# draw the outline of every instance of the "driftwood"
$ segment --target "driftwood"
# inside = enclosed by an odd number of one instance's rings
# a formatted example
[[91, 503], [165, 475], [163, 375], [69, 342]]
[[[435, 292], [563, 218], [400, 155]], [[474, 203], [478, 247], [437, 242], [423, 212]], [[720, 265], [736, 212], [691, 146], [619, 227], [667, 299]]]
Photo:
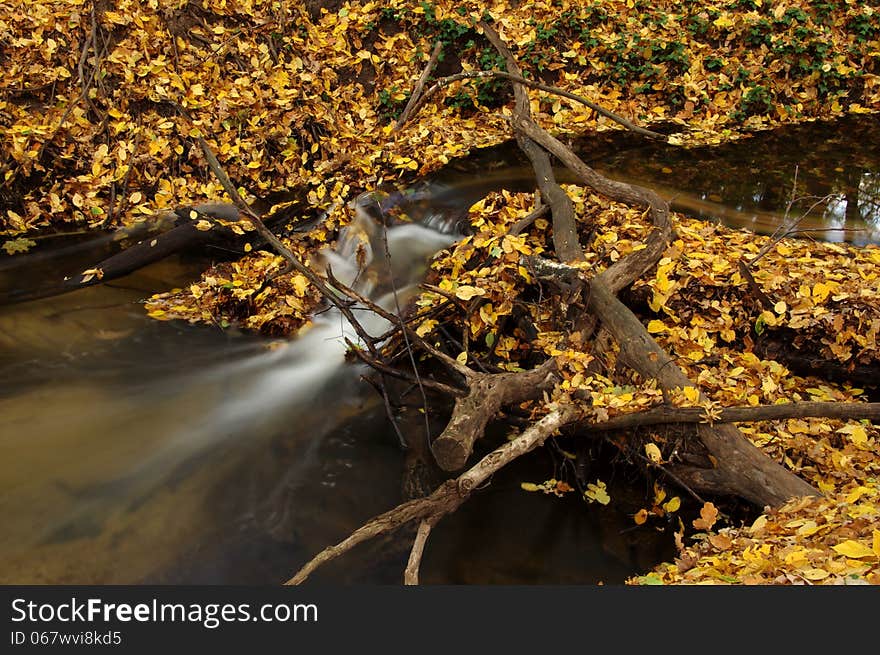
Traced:
[[[487, 455], [467, 471], [456, 478], [445, 482], [429, 496], [407, 502], [390, 511], [377, 516], [355, 531], [343, 541], [324, 550], [299, 570], [286, 584], [301, 584], [318, 567], [342, 555], [355, 546], [381, 534], [388, 534], [413, 521], [428, 521], [434, 523], [444, 516], [456, 510], [469, 496], [473, 491], [485, 482], [496, 472], [519, 457], [538, 447], [576, 416], [577, 410], [571, 406], [566, 407], [560, 406], [551, 409], [550, 413], [530, 427], [516, 439], [501, 446]], [[419, 559], [418, 554], [410, 558], [410, 580], [416, 579]], [[424, 548], [423, 542], [417, 547]]]

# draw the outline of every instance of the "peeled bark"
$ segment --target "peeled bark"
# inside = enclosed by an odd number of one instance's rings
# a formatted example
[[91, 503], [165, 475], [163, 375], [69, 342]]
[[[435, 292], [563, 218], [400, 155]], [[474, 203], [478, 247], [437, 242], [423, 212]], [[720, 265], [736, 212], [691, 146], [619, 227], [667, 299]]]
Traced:
[[464, 467], [477, 439], [482, 436], [488, 423], [503, 406], [537, 398], [545, 391], [552, 388], [556, 380], [553, 374], [556, 368], [554, 359], [531, 371], [519, 373], [479, 374], [469, 382], [469, 394], [456, 400], [452, 417], [443, 432], [432, 444], [432, 451], [438, 465], [446, 471], [455, 471]]

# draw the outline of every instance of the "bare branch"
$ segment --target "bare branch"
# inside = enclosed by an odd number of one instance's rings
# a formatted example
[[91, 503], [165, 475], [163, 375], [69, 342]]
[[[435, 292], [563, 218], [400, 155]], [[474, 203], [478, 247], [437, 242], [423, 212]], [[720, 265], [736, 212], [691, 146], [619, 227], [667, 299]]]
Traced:
[[355, 356], [369, 366], [379, 371], [384, 374], [416, 384], [420, 384], [426, 387], [453, 397], [460, 397], [466, 395], [467, 391], [427, 378], [419, 376], [418, 381], [415, 376], [404, 371], [395, 368], [386, 364], [380, 360], [367, 354], [350, 342], [346, 340]]
[[616, 122], [631, 131], [653, 139], [668, 141], [668, 136], [637, 126], [627, 119], [579, 95], [565, 91], [559, 88], [504, 71], [495, 70], [475, 71], [464, 72], [442, 78], [434, 83], [419, 99], [406, 117], [407, 119], [419, 111], [433, 95], [442, 89], [456, 82], [469, 79], [505, 79], [513, 82], [575, 101], [604, 116]]
[[290, 585], [301, 584], [320, 566], [341, 556], [359, 544], [379, 535], [387, 534], [414, 520], [428, 520], [435, 524], [444, 516], [456, 510], [474, 490], [482, 485], [498, 471], [519, 457], [539, 447], [551, 436], [578, 416], [578, 411], [573, 405], [553, 406], [548, 414], [528, 428], [517, 438], [504, 444], [484, 457], [470, 469], [455, 479], [446, 481], [429, 496], [404, 503], [372, 519], [357, 529], [343, 541], [322, 551], [306, 564], [285, 584]]
[[423, 520], [419, 525], [406, 568], [404, 574], [404, 585], [419, 585], [419, 570], [424, 550], [426, 543], [434, 524], [431, 520]]
[[[838, 402], [793, 402], [780, 404], [725, 408], [720, 410], [718, 417], [713, 417], [712, 422], [720, 424], [739, 422], [750, 422], [799, 418], [859, 419], [880, 421], [880, 403]], [[588, 424], [583, 426], [592, 431], [607, 431], [618, 430], [641, 426], [676, 423], [707, 423], [706, 412], [702, 407], [674, 407], [663, 405], [644, 411], [616, 416], [600, 423]]]
[[435, 44], [429, 59], [415, 86], [408, 103], [399, 117], [392, 131], [397, 131], [406, 123], [420, 98], [426, 82], [438, 59], [442, 49], [442, 42], [438, 40]]
[[197, 141], [211, 169], [233, 202], [248, 218], [254, 226], [257, 232], [289, 263], [292, 268], [304, 276], [316, 287], [326, 300], [332, 303], [342, 313], [358, 334], [365, 342], [370, 343], [369, 336], [354, 316], [348, 304], [340, 300], [316, 273], [300, 261], [292, 251], [270, 230], [266, 226], [259, 215], [246, 203], [220, 164], [204, 137], [198, 136]]
[[[579, 242], [573, 202], [556, 181], [549, 155], [546, 149], [542, 147], [522, 129], [523, 124], [537, 127], [532, 118], [528, 96], [521, 84], [514, 81], [513, 86], [515, 102], [513, 126], [519, 147], [529, 159], [535, 172], [535, 179], [543, 200], [550, 206], [553, 224], [553, 242], [556, 255], [561, 262], [583, 261], [583, 251]], [[477, 24], [482, 29], [486, 37], [504, 59], [508, 71], [515, 75], [520, 75], [520, 70], [517, 62], [507, 45], [493, 27], [483, 21]]]

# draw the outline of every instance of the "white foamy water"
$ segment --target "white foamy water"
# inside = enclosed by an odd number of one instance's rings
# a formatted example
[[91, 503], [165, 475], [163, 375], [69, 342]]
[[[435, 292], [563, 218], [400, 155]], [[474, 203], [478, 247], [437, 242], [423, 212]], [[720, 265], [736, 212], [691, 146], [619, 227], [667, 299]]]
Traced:
[[[12, 404], [4, 415], [13, 422], [1, 449], [24, 464], [5, 484], [9, 493], [0, 505], [10, 522], [5, 547], [16, 549], [92, 523], [105, 521], [127, 504], [143, 502], [180, 471], [216, 464], [228, 448], [260, 449], [282, 434], [297, 442], [297, 463], [286, 477], [286, 484], [313, 466], [322, 439], [348, 411], [345, 403], [364, 403], [359, 377], [365, 367], [346, 362], [347, 340], [358, 342], [357, 333], [332, 305], [314, 317], [312, 325], [297, 338], [269, 350], [256, 343], [233, 348], [217, 363], [195, 366], [157, 359], [150, 376], [135, 368], [109, 389], [95, 379], [44, 388], [31, 404], [48, 406], [38, 416], [19, 414]], [[431, 256], [460, 238], [414, 222], [385, 227], [370, 216], [365, 202], [355, 203], [353, 223], [341, 231], [336, 248], [320, 253], [318, 265], [329, 266], [338, 279], [393, 313], [406, 306], [424, 275]], [[387, 320], [355, 307], [354, 312], [369, 335], [379, 336], [390, 327]], [[53, 454], [80, 452], [89, 463], [70, 466], [69, 456], [53, 458]], [[14, 507], [29, 507], [27, 515], [17, 512]], [[92, 405], [95, 411], [74, 411]]]

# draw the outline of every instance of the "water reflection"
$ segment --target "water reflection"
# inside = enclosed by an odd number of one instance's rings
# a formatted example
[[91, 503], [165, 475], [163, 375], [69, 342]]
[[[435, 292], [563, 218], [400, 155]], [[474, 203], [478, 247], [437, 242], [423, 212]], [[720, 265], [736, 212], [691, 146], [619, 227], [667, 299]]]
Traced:
[[641, 144], [611, 152], [606, 145], [586, 148], [585, 153], [597, 167], [611, 177], [633, 181], [654, 188], [678, 210], [705, 219], [766, 234], [789, 231], [796, 235], [832, 241], [847, 241], [857, 244], [880, 243], [880, 126], [877, 117], [854, 117], [831, 123], [816, 122], [756, 134], [747, 139], [713, 147], [681, 149], [655, 144]]

